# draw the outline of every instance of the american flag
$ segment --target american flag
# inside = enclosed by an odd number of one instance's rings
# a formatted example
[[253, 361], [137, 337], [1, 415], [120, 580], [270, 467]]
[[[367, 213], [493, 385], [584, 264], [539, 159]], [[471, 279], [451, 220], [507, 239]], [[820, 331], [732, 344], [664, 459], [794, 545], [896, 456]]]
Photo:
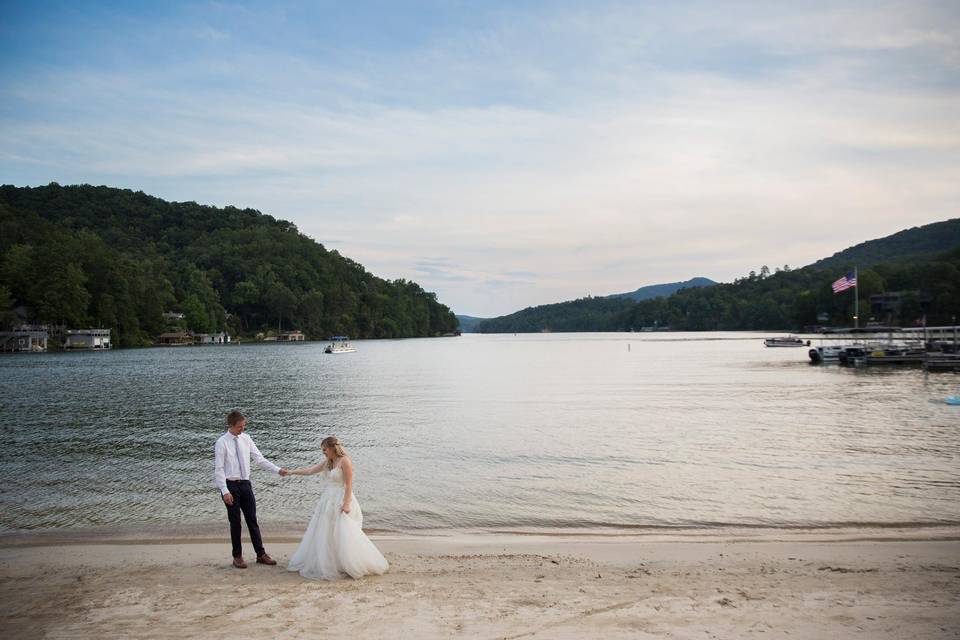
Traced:
[[855, 272], [851, 272], [832, 283], [832, 289], [834, 293], [838, 293], [857, 285], [857, 278]]

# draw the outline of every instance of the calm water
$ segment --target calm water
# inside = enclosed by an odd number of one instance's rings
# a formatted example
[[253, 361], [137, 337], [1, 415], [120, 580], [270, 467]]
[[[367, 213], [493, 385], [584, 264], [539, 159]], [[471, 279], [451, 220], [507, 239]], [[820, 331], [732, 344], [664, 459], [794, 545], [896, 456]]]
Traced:
[[[806, 364], [806, 349], [765, 349], [758, 334], [599, 334], [468, 336], [451, 339], [358, 342], [355, 355], [323, 355], [322, 344], [276, 344], [55, 354], [13, 354], [0, 357], [0, 531], [225, 524], [223, 508], [212, 485], [212, 445], [223, 430], [224, 414], [235, 406], [248, 414], [248, 431], [268, 458], [287, 467], [319, 462], [318, 442], [327, 435], [338, 435], [352, 455], [357, 469], [356, 493], [364, 508], [367, 527], [402, 531], [427, 528], [550, 528], [693, 526], [826, 526], [863, 523], [960, 523], [960, 408], [942, 404], [942, 397], [959, 392], [960, 376], [905, 369], [861, 371]], [[255, 468], [253, 477], [263, 523], [305, 523], [315, 502], [316, 478], [284, 479]]]

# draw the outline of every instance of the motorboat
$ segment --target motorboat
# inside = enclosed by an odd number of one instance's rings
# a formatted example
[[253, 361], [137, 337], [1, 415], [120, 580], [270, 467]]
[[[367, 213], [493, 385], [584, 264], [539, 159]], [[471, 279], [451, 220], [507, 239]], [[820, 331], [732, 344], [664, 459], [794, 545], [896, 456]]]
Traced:
[[811, 363], [818, 364], [828, 362], [839, 362], [840, 356], [844, 352], [847, 347], [842, 345], [829, 345], [811, 348], [808, 353]]
[[830, 345], [811, 348], [808, 353], [811, 363], [815, 364], [835, 362], [845, 366], [855, 366], [865, 364], [867, 356], [871, 351], [871, 347], [857, 344], [851, 345]]
[[766, 347], [801, 347], [810, 345], [809, 341], [805, 341], [798, 337], [794, 336], [783, 336], [781, 337], [776, 337], [764, 339], [764, 343]]
[[839, 363], [844, 366], [860, 366], [865, 365], [867, 356], [870, 351], [869, 347], [859, 346], [846, 346], [839, 355]]
[[926, 349], [921, 345], [913, 344], [915, 345], [886, 345], [880, 348], [875, 348], [869, 351], [866, 355], [866, 363], [871, 365], [878, 364], [923, 364], [927, 358]]
[[836, 362], [845, 366], [855, 366], [889, 364], [924, 364], [929, 358], [922, 347], [914, 344], [901, 345], [890, 343], [854, 343], [856, 344], [819, 346], [808, 350], [808, 356], [813, 364]]
[[349, 336], [332, 336], [329, 343], [325, 348], [323, 353], [332, 354], [336, 354], [356, 352], [357, 350], [351, 345]]

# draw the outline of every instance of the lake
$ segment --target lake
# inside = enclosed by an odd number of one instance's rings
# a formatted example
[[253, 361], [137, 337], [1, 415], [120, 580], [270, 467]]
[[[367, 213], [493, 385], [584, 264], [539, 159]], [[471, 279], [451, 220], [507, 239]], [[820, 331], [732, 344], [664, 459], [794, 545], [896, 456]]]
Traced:
[[[304, 466], [320, 462], [319, 441], [327, 435], [338, 435], [355, 462], [355, 492], [365, 512], [365, 527], [378, 530], [471, 529], [491, 530], [794, 527], [960, 524], [960, 409], [941, 402], [960, 388], [960, 376], [903, 368], [861, 370], [809, 365], [805, 349], [766, 349], [755, 333], [465, 335], [457, 338], [356, 342], [356, 354], [324, 355], [324, 343], [265, 344], [38, 354], [6, 354], [0, 357], [0, 431], [4, 439], [0, 467], [0, 531], [224, 526], [224, 510], [212, 481], [212, 449], [230, 409], [239, 408], [248, 416], [248, 431], [266, 457], [283, 466]], [[256, 467], [252, 474], [262, 526], [306, 523], [317, 496], [318, 478], [280, 478]]]

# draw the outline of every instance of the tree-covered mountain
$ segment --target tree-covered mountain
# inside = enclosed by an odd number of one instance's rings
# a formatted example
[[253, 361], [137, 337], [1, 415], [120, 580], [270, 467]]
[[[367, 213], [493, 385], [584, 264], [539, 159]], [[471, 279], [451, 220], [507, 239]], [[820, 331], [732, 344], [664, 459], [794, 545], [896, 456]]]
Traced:
[[681, 289], [695, 287], [700, 287], [711, 286], [718, 283], [708, 278], [702, 277], [696, 277], [686, 281], [663, 284], [652, 285], [641, 287], [632, 292], [618, 294], [614, 294], [610, 297], [622, 297], [631, 299], [637, 301], [660, 297], [668, 296]]
[[484, 333], [558, 331], [611, 331], [620, 330], [618, 323], [621, 315], [632, 309], [632, 302], [668, 296], [683, 288], [716, 285], [708, 278], [698, 277], [682, 282], [645, 286], [631, 292], [598, 297], [587, 297], [581, 299], [531, 307], [503, 316], [470, 323], [470, 329], [461, 330]]
[[904, 230], [883, 238], [867, 241], [846, 249], [814, 263], [809, 267], [821, 269], [844, 267], [844, 265], [856, 265], [860, 268], [866, 268], [879, 263], [895, 261], [901, 262], [922, 261], [933, 255], [947, 252], [956, 246], [960, 237], [960, 218], [957, 218]]
[[[478, 324], [478, 333], [552, 331], [625, 331], [667, 327], [677, 330], [753, 330], [797, 328], [816, 324], [851, 325], [854, 308], [853, 289], [834, 295], [830, 284], [857, 266], [859, 273], [860, 322], [872, 320], [891, 325], [913, 325], [925, 316], [929, 324], [949, 324], [960, 312], [960, 218], [908, 230], [862, 244], [801, 269], [778, 268], [771, 272], [766, 266], [732, 283], [696, 288], [684, 288], [670, 296], [637, 301], [620, 298], [590, 298], [527, 309]], [[871, 307], [870, 296], [881, 293], [892, 294], [884, 304]]]
[[487, 319], [483, 318], [457, 314], [456, 317], [458, 321], [461, 332], [466, 333], [470, 333], [475, 332], [477, 325]]
[[457, 330], [457, 322], [452, 312], [414, 282], [382, 279], [367, 272], [362, 266], [300, 233], [294, 224], [250, 209], [218, 208], [190, 202], [167, 202], [143, 193], [100, 186], [61, 186], [54, 183], [43, 187], [0, 186], [0, 310], [4, 324], [15, 322], [14, 308], [26, 309], [29, 322], [112, 328], [117, 345], [147, 344], [169, 327], [162, 314], [169, 311], [185, 313], [185, 328], [200, 332], [227, 330], [239, 335], [294, 327], [317, 339], [340, 333], [360, 338], [434, 336]]
[[486, 320], [475, 326], [475, 333], [525, 333], [546, 331], [563, 332], [590, 331], [620, 331], [619, 318], [630, 310], [637, 303], [627, 298], [615, 297], [587, 297], [581, 299], [526, 308], [508, 315]]

